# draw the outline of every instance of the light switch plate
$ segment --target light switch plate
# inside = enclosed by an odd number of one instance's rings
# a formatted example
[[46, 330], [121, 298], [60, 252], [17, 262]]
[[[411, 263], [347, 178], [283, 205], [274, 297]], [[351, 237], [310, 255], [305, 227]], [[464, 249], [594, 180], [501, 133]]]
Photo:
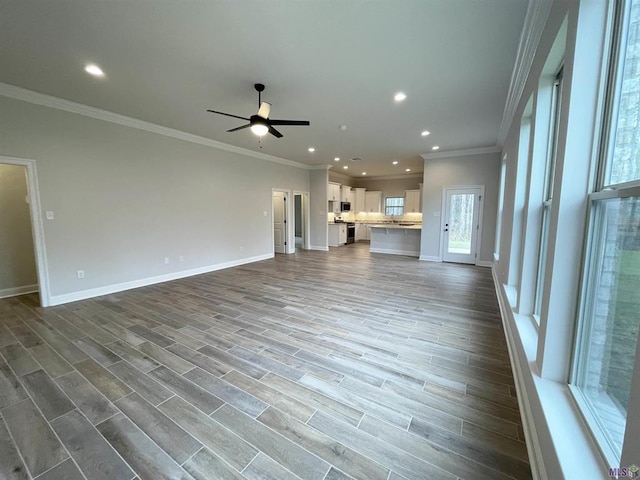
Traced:
[[54, 220], [54, 212], [52, 211], [46, 211], [46, 219], [49, 220]]

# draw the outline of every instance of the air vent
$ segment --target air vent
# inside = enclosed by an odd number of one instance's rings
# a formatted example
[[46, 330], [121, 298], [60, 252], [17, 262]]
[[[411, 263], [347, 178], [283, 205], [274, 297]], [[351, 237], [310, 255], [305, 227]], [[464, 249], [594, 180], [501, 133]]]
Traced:
[[355, 162], [359, 162], [363, 160], [359, 157], [353, 157], [355, 158], [351, 158], [350, 161]]

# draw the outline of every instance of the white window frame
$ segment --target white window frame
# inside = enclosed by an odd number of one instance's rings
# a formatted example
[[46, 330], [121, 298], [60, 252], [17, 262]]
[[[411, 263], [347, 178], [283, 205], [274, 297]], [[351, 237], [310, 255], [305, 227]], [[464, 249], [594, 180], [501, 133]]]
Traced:
[[[606, 200], [634, 197], [640, 198], [640, 179], [616, 184], [607, 184], [614, 153], [613, 136], [616, 126], [622, 77], [621, 72], [621, 54], [626, 51], [626, 25], [623, 21], [629, 14], [626, 8], [621, 8], [622, 3], [629, 8], [632, 0], [621, 0], [616, 2], [612, 14], [612, 22], [619, 26], [614, 28], [610, 37], [611, 51], [609, 59], [608, 87], [604, 105], [604, 115], [601, 124], [600, 145], [595, 159], [596, 165], [596, 173], [591, 192], [588, 196], [588, 224], [584, 252], [579, 304], [577, 315], [574, 348], [572, 354], [572, 358], [569, 388], [591, 432], [603, 455], [611, 465], [624, 465], [629, 448], [625, 449], [629, 435], [628, 430], [623, 441], [621, 449], [613, 443], [604, 426], [601, 417], [594, 407], [591, 400], [578, 385], [586, 378], [588, 366], [584, 364], [589, 345], [585, 337], [592, 329], [594, 319], [592, 297], [604, 255], [597, 255], [603, 248], [601, 232], [595, 230], [599, 223], [599, 205], [603, 205]], [[626, 425], [627, 430], [631, 427], [628, 419], [639, 414], [640, 408], [629, 403], [627, 412]], [[632, 375], [632, 391], [640, 376], [636, 370]], [[640, 351], [640, 343], [636, 351]], [[620, 421], [625, 421], [623, 416]]]
[[[404, 215], [405, 211], [404, 212], [405, 206], [405, 198], [403, 195], [402, 197], [398, 196], [394, 197], [395, 196], [388, 196], [390, 197], [385, 197], [384, 204], [384, 211], [386, 216], [400, 216]], [[390, 206], [386, 203], [391, 199], [398, 200], [402, 200], [402, 205], [396, 206]], [[401, 213], [389, 213], [389, 209], [396, 209], [398, 208], [402, 209]]]
[[564, 65], [561, 65], [555, 77], [552, 89], [549, 128], [547, 133], [548, 141], [548, 146], [545, 169], [544, 192], [541, 220], [536, 281], [534, 300], [533, 317], [538, 325], [540, 323], [540, 315], [542, 308], [544, 282], [549, 242], [549, 226], [553, 201], [553, 192], [556, 170], [558, 146], [558, 137], [562, 107], [562, 93]]

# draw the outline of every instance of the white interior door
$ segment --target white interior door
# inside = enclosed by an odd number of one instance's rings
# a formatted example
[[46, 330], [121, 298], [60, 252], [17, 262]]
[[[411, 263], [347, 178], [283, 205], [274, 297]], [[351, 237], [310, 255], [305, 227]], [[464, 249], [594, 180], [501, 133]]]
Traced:
[[445, 188], [443, 220], [443, 261], [448, 262], [475, 264], [477, 259], [478, 240], [481, 229], [480, 221], [481, 213], [481, 201], [483, 192], [481, 187], [470, 187], [468, 188]]
[[274, 242], [274, 249], [275, 253], [286, 253], [286, 196], [285, 192], [275, 191], [273, 194], [273, 220]]

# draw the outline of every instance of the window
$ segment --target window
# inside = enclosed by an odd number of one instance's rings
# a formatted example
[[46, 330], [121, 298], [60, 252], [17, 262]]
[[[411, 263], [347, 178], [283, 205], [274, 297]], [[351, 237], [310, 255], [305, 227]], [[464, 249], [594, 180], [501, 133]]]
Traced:
[[385, 197], [385, 215], [390, 216], [403, 215], [404, 211], [404, 203], [405, 197]]
[[502, 159], [500, 175], [500, 183], [498, 201], [498, 207], [496, 227], [496, 234], [494, 248], [494, 259], [499, 260], [500, 247], [502, 230], [502, 220], [504, 204], [505, 187], [506, 177], [506, 168], [507, 154], [505, 154]]
[[534, 316], [538, 322], [541, 311], [545, 270], [547, 255], [549, 235], [549, 224], [552, 202], [556, 162], [557, 146], [557, 138], [561, 108], [561, 101], [563, 70], [561, 68], [555, 79], [551, 100], [551, 118], [548, 136], [549, 140], [545, 171], [544, 196], [542, 210], [542, 225], [539, 245], [538, 264], [534, 310]]
[[598, 165], [599, 178], [594, 190], [589, 196], [589, 225], [583, 275], [583, 285], [571, 381], [571, 389], [605, 455], [612, 461], [620, 460], [640, 324], [640, 248], [640, 0], [626, 0], [618, 3], [606, 103], [607, 114], [603, 130]]

